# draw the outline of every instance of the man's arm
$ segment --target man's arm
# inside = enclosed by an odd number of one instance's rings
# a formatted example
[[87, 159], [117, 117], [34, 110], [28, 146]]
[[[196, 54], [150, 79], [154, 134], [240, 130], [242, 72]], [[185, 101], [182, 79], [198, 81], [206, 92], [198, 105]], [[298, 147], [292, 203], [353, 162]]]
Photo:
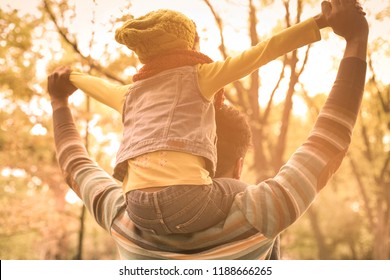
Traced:
[[119, 210], [124, 205], [124, 201], [121, 188], [112, 177], [99, 167], [95, 162], [91, 160], [85, 148], [84, 143], [74, 123], [70, 109], [68, 106], [68, 98], [76, 89], [69, 80], [70, 69], [64, 68], [55, 70], [48, 78], [48, 88], [52, 103], [53, 115], [54, 137], [58, 162], [67, 183], [83, 201], [90, 213], [101, 226], [109, 231], [113, 220]]
[[308, 208], [318, 193], [325, 185], [331, 176], [338, 168], [348, 149], [351, 139], [352, 130], [356, 121], [362, 98], [366, 72], [365, 51], [367, 46], [368, 26], [364, 17], [355, 13], [350, 13], [346, 0], [341, 0], [339, 4], [332, 2], [333, 15], [338, 15], [338, 20], [331, 17], [330, 20], [342, 21], [340, 30], [338, 24], [333, 28], [342, 35], [352, 34], [346, 41], [346, 47], [343, 60], [341, 62], [336, 79], [329, 96], [306, 142], [301, 146], [297, 150], [274, 178], [250, 187], [242, 194], [237, 197], [236, 201], [250, 223], [266, 236], [271, 237], [275, 236], [299, 218]]

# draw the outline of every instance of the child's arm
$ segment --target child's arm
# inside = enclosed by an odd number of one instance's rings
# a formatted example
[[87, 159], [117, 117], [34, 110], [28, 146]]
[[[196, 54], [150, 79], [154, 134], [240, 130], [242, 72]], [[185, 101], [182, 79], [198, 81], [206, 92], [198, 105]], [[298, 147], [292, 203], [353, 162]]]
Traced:
[[236, 80], [243, 78], [262, 66], [282, 55], [305, 45], [312, 43], [321, 39], [318, 23], [315, 18], [311, 18], [284, 30], [280, 32], [268, 39], [234, 57], [230, 57], [223, 61], [219, 61], [208, 64], [201, 64], [198, 69], [199, 81], [199, 85], [202, 93], [206, 99], [211, 100], [216, 91], [228, 84]]
[[100, 78], [88, 75], [83, 73], [72, 71], [70, 75], [70, 80], [73, 85], [84, 92], [88, 95], [100, 102], [114, 109], [120, 113], [122, 112], [125, 96], [127, 92], [130, 85], [118, 85], [107, 81]]

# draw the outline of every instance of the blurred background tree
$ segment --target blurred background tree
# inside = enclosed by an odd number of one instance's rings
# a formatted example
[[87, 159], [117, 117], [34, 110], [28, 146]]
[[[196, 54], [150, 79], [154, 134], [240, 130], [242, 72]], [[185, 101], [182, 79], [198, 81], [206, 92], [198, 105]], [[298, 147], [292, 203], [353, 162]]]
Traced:
[[[46, 75], [56, 66], [65, 64], [121, 84], [130, 83], [131, 77], [140, 65], [133, 53], [115, 43], [112, 33], [121, 22], [131, 16], [138, 16], [136, 8], [140, 1], [122, 1], [114, 13], [107, 15], [102, 7], [107, 1], [98, 0], [82, 1], [40, 0], [34, 12], [9, 5], [0, 6], [0, 259], [117, 259], [116, 249], [108, 234], [98, 227], [73, 196], [64, 182], [56, 163], [52, 133], [50, 102], [46, 92]], [[390, 55], [389, 38], [372, 31], [369, 49], [369, 67], [365, 98], [350, 150], [339, 171], [303, 218], [282, 234], [282, 257], [286, 259], [389, 259], [390, 219], [390, 87], [382, 72], [382, 61], [388, 61]], [[247, 114], [253, 133], [253, 146], [246, 160], [246, 167], [243, 180], [253, 184], [273, 175], [307, 136], [332, 84], [343, 49], [339, 39], [323, 31], [323, 41], [317, 50], [312, 45], [290, 53], [246, 78], [227, 86], [227, 101]], [[202, 11], [201, 21], [196, 19], [201, 38], [201, 45], [211, 49], [211, 56], [220, 59], [233, 55], [245, 47], [256, 44], [273, 33], [303, 20], [319, 11], [319, 1], [299, 0], [283, 1], [193, 0], [192, 4]], [[118, 112], [85, 97], [79, 90], [72, 97], [71, 101], [76, 121], [85, 139], [92, 157], [108, 172], [112, 173], [113, 161], [121, 135], [121, 118]], [[320, 66], [315, 63], [330, 45], [340, 45], [340, 52], [328, 59], [334, 62], [329, 77], [313, 76]], [[372, 27], [377, 23], [389, 23], [390, 4], [385, 1], [377, 1], [385, 8], [368, 10], [369, 21]], [[325, 91], [309, 89], [308, 78], [329, 81]], [[232, 46], [232, 38], [239, 38], [248, 44], [239, 48]], [[186, 10], [177, 3], [165, 6], [159, 3], [159, 7]], [[157, 8], [150, 3], [147, 11]], [[275, 77], [269, 79], [268, 71]]]

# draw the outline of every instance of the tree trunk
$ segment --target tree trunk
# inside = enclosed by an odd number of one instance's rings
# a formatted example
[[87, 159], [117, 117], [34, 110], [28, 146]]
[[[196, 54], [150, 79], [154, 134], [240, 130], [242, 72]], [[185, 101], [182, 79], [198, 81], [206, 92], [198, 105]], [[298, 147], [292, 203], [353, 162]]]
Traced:
[[314, 207], [310, 207], [307, 212], [310, 222], [314, 235], [316, 242], [317, 240], [318, 255], [318, 259], [323, 260], [327, 260], [331, 258], [330, 252], [327, 245], [325, 241], [325, 238], [319, 225], [318, 220], [317, 213]]

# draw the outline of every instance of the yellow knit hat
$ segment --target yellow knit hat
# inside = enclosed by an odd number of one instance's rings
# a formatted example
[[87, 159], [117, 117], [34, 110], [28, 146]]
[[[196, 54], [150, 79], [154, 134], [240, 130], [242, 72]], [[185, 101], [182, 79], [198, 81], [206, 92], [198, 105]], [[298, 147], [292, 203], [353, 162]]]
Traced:
[[196, 27], [192, 20], [177, 11], [167, 10], [157, 10], [135, 19], [128, 20], [124, 25], [116, 30], [115, 35], [116, 42], [126, 45], [128, 48], [136, 53], [142, 63], [147, 63], [149, 59], [164, 52], [172, 50], [189, 50], [193, 48], [196, 34]]

